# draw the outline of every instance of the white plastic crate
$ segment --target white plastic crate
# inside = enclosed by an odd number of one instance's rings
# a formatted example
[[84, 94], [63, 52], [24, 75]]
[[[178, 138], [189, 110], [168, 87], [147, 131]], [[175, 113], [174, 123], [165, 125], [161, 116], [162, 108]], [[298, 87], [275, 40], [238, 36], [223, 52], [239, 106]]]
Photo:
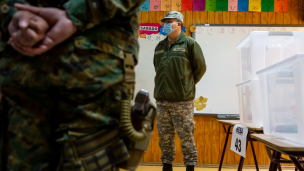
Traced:
[[299, 54], [284, 60], [276, 64], [270, 66], [262, 70], [257, 72], [260, 82], [262, 103], [263, 117], [263, 123], [264, 133], [274, 135], [278, 137], [282, 137], [290, 140], [300, 142], [304, 144], [304, 54]]
[[236, 47], [238, 51], [239, 61], [241, 72], [240, 70], [241, 76], [241, 82], [242, 82], [249, 81], [247, 80], [258, 78], [255, 76], [255, 72], [260, 69], [264, 68], [264, 52], [263, 50], [265, 47], [264, 43], [259, 43], [261, 42], [265, 42], [265, 40], [268, 36], [269, 33], [266, 31], [262, 31], [264, 32], [252, 32], [243, 40], [239, 43]]
[[244, 40], [239, 43], [236, 47], [238, 51], [241, 74], [240, 79], [242, 83], [249, 80], [259, 78], [256, 74], [257, 71], [276, 63], [288, 58], [296, 54], [304, 52], [304, 32], [279, 32], [260, 31], [256, 32], [251, 32]]
[[257, 127], [262, 127], [263, 125], [262, 108], [260, 97], [260, 89], [259, 80], [255, 79], [257, 80], [251, 80], [237, 85], [238, 90], [239, 106], [240, 119], [241, 123]]

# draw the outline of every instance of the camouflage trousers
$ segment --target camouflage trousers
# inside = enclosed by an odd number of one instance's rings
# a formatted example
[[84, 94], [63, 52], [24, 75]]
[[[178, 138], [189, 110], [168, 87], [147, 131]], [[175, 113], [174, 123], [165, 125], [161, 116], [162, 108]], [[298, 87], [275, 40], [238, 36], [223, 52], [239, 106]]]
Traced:
[[[46, 53], [33, 58], [26, 57], [18, 53], [8, 46], [5, 51], [1, 52], [0, 71], [0, 80], [2, 92], [0, 119], [0, 171], [36, 171], [55, 170], [60, 158], [62, 143], [75, 141], [82, 138], [104, 129], [117, 129], [119, 122], [121, 100], [126, 98], [127, 94], [123, 85], [124, 76], [123, 59], [111, 54], [99, 51], [97, 47], [93, 46], [88, 46], [82, 49], [74, 47], [74, 41], [66, 42]], [[115, 165], [115, 161], [108, 161], [108, 163], [102, 163], [106, 170], [111, 169], [111, 165]]]
[[182, 152], [184, 156], [184, 165], [195, 165], [197, 162], [197, 150], [195, 146], [194, 137], [193, 137], [195, 125], [193, 118], [193, 101], [170, 102], [166, 101], [157, 101], [157, 110], [159, 114], [157, 122], [158, 133], [159, 137], [159, 144], [162, 152], [161, 159], [163, 163], [171, 164], [175, 158], [175, 129], [177, 134], [181, 141]]

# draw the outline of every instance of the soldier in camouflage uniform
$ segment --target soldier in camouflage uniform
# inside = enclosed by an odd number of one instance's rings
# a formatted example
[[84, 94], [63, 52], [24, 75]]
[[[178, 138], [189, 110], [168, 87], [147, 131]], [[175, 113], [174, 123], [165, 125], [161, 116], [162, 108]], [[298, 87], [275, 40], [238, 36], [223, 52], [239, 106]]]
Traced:
[[[124, 142], [120, 138], [117, 130], [119, 122], [121, 100], [129, 98], [129, 94], [123, 84], [125, 79], [124, 60], [131, 57], [136, 65], [138, 57], [138, 51], [139, 7], [144, 0], [13, 0], [0, 0], [1, 41], [0, 46], [0, 80], [2, 92], [0, 119], [0, 171], [16, 171], [73, 170], [107, 170], [114, 169], [116, 164], [129, 158]], [[65, 11], [65, 16], [77, 27], [77, 32], [57, 42], [56, 47], [54, 44], [35, 55], [35, 48], [26, 50], [7, 44], [10, 37], [8, 26], [17, 11], [13, 3], [28, 4], [34, 6], [39, 6], [41, 11], [29, 10], [29, 12], [43, 15], [44, 11], [56, 9]], [[49, 22], [51, 29], [58, 25]], [[67, 31], [61, 28], [61, 32]], [[34, 56], [32, 59], [26, 56]], [[94, 143], [89, 145], [89, 150], [87, 143]]]
[[183, 21], [183, 15], [180, 13], [175, 11], [171, 11], [161, 20], [164, 24], [164, 31], [167, 35], [167, 38], [160, 42], [155, 49], [154, 61], [155, 71], [156, 71], [155, 82], [154, 96], [157, 101], [157, 110], [159, 115], [157, 123], [159, 138], [159, 143], [162, 153], [161, 159], [164, 165], [163, 168], [164, 171], [172, 171], [172, 163], [175, 158], [175, 144], [174, 139], [176, 130], [181, 142], [182, 151], [184, 156], [184, 163], [187, 167], [187, 171], [194, 171], [194, 166], [197, 162], [197, 149], [196, 149], [193, 136], [194, 132], [193, 109], [193, 101], [195, 97], [195, 86], [206, 72], [206, 66], [203, 53], [198, 43], [191, 38], [186, 36], [181, 30]]

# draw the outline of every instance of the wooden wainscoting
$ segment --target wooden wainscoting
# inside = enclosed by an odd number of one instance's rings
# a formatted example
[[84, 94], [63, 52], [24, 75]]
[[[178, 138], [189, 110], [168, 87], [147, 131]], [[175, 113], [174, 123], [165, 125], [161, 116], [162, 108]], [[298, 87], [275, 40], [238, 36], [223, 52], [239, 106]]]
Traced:
[[[216, 117], [212, 116], [194, 116], [195, 124], [195, 129], [194, 138], [198, 153], [198, 164], [219, 164], [220, 162], [222, 151], [224, 144], [226, 135], [224, 131], [223, 126], [218, 122]], [[142, 158], [142, 162], [161, 162], [160, 158], [161, 156], [161, 151], [159, 147], [158, 140], [159, 140], [158, 135], [156, 124], [155, 123], [155, 127], [150, 145], [147, 151]], [[269, 165], [270, 163], [266, 150], [264, 145], [258, 142], [253, 142], [259, 166], [260, 165]], [[231, 136], [230, 136], [223, 164], [237, 165], [240, 159], [240, 156], [230, 150], [231, 140]], [[176, 133], [175, 137], [176, 153], [175, 163], [183, 163], [183, 157], [181, 147], [181, 143]], [[246, 159], [245, 160], [244, 165], [254, 165], [254, 160], [252, 154], [251, 145], [249, 145], [247, 149]], [[290, 164], [283, 164], [286, 165], [292, 165]]]
[[[189, 29], [192, 24], [269, 24], [292, 25], [304, 25], [304, 17], [303, 8], [304, 0], [289, 0], [289, 8], [287, 13], [263, 12], [243, 12], [229, 11], [225, 12], [219, 11], [181, 11], [184, 16], [184, 26], [187, 28], [186, 35], [191, 36]], [[160, 23], [160, 20], [165, 16], [168, 11], [142, 11], [141, 14], [140, 23]]]

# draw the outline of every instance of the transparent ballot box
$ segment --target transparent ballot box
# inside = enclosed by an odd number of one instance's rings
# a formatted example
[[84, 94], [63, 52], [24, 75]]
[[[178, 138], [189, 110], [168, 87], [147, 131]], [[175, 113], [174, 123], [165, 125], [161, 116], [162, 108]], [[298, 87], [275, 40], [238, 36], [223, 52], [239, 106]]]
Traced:
[[304, 144], [304, 54], [298, 54], [292, 57], [291, 57], [257, 72], [260, 82], [263, 115], [263, 126], [265, 134], [269, 134], [288, 139], [294, 141], [300, 142]]
[[289, 32], [267, 31], [259, 31], [255, 32], [252, 32], [236, 46], [238, 52], [241, 76], [240, 77], [241, 83], [249, 80], [259, 78], [256, 74], [257, 71], [288, 58], [296, 54], [304, 52], [304, 36], [304, 32]]
[[262, 107], [260, 97], [260, 89], [259, 80], [257, 79], [255, 80], [251, 80], [237, 85], [238, 90], [239, 108], [240, 118], [240, 122], [244, 124], [253, 126], [258, 127], [262, 127], [263, 125], [262, 109], [260, 108]]

